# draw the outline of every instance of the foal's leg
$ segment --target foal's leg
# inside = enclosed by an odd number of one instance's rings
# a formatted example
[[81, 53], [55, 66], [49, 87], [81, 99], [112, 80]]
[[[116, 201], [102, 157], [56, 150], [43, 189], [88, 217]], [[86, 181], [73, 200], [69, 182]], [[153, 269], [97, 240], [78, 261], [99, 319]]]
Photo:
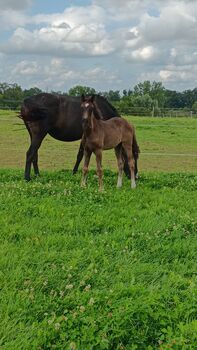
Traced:
[[117, 145], [119, 146], [115, 147], [115, 152], [117, 160], [119, 173], [118, 172], [118, 177], [117, 186], [118, 188], [122, 187], [122, 181], [123, 173], [124, 163], [122, 155], [122, 145]]
[[123, 144], [123, 146], [127, 155], [128, 161], [129, 166], [131, 174], [131, 188], [136, 188], [135, 175], [135, 162], [133, 156], [132, 150], [132, 146], [127, 144]]
[[73, 169], [73, 173], [74, 175], [77, 171], [80, 163], [83, 157], [84, 153], [84, 147], [82, 143], [81, 141], [77, 156], [77, 159], [75, 165]]
[[135, 160], [135, 179], [138, 179], [139, 177], [138, 172], [137, 159], [136, 157]]
[[130, 170], [128, 162], [128, 159], [126, 153], [124, 149], [122, 149], [122, 155], [124, 162], [124, 172], [128, 179], [132, 178], [131, 177]]
[[100, 149], [96, 149], [98, 150], [94, 151], [96, 157], [97, 169], [97, 173], [99, 180], [99, 190], [102, 191], [103, 191], [103, 184], [102, 179], [103, 175], [102, 166], [102, 150]]
[[84, 155], [84, 160], [83, 175], [81, 183], [81, 186], [84, 187], [86, 186], [86, 181], [87, 177], [88, 169], [89, 164], [92, 152], [90, 150], [86, 149], [85, 148]]

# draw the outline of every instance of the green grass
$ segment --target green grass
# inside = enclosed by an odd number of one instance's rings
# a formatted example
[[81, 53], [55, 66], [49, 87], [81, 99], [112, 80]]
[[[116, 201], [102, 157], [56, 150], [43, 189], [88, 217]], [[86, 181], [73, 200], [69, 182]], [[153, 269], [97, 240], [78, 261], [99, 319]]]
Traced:
[[[140, 117], [128, 117], [128, 120], [134, 124], [136, 129], [137, 137], [141, 152], [139, 163], [139, 167], [141, 171], [168, 172], [197, 172], [197, 119], [193, 118], [162, 118]], [[0, 111], [0, 147], [1, 151], [0, 168], [24, 168], [25, 159], [25, 155], [29, 145], [29, 136], [22, 121], [16, 117], [16, 113], [8, 111]], [[48, 135], [44, 140], [39, 152], [39, 159], [40, 169], [47, 169], [51, 170], [64, 168], [71, 169], [74, 165], [79, 145], [79, 142], [66, 143], [55, 140]], [[103, 167], [111, 170], [116, 169], [116, 159], [113, 151], [106, 151], [103, 155]], [[90, 166], [95, 167], [94, 156]]]
[[122, 189], [115, 189], [117, 177], [113, 171], [105, 171], [104, 183], [105, 193], [99, 193], [94, 172], [89, 173], [87, 189], [80, 189], [80, 173], [73, 177], [70, 171], [44, 172], [41, 178], [25, 183], [22, 179], [22, 170], [2, 170], [0, 172], [0, 225], [1, 229], [0, 244], [0, 304], [1, 313], [0, 326], [0, 350], [47, 350], [56, 349], [99, 350], [103, 349], [118, 350], [147, 350], [156, 349], [193, 350], [197, 348], [197, 306], [197, 264], [196, 260], [197, 244], [196, 236], [197, 230], [197, 178], [196, 174], [172, 173], [142, 173], [136, 190], [131, 191], [129, 181], [125, 179]]

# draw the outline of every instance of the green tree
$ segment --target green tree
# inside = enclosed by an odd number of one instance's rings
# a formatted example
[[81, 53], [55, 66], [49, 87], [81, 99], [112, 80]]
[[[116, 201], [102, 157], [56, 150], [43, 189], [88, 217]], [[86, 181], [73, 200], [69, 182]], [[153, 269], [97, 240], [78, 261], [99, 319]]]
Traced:
[[33, 87], [29, 89], [25, 89], [23, 92], [24, 99], [26, 97], [28, 97], [38, 94], [42, 92], [42, 90], [37, 87]]
[[165, 89], [163, 86], [161, 82], [152, 81], [154, 82], [152, 83], [148, 80], [138, 84], [134, 87], [134, 96], [140, 96], [149, 95], [153, 101], [153, 104], [161, 108], [162, 107], [164, 106], [165, 100]]
[[96, 90], [95, 89], [90, 87], [77, 85], [77, 86], [72, 87], [68, 92], [69, 95], [74, 96], [81, 96], [82, 94], [87, 95], [91, 95], [96, 93]]
[[147, 81], [142, 82], [138, 83], [135, 87], [134, 85], [134, 96], [138, 96], [149, 95], [151, 94], [151, 82], [147, 80]]
[[17, 84], [12, 84], [2, 83], [0, 86], [1, 103], [4, 107], [13, 108], [15, 108], [14, 109], [19, 107], [23, 98], [23, 92], [21, 87]]
[[192, 110], [196, 113], [197, 113], [197, 99], [193, 104], [192, 106]]
[[108, 91], [110, 92], [102, 92], [101, 94], [108, 99], [108, 100], [113, 102], [114, 101], [120, 101], [121, 97], [120, 96], [120, 91], [118, 90], [114, 90], [116, 91], [112, 90]]

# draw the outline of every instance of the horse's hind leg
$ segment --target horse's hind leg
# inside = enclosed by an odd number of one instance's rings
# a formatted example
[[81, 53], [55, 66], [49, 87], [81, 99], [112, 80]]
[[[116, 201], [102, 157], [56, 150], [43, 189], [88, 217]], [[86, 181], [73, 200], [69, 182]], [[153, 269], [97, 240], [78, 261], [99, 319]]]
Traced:
[[121, 144], [116, 147], [115, 148], [115, 152], [117, 160], [119, 173], [118, 172], [118, 177], [117, 186], [118, 188], [122, 187], [122, 180], [123, 174], [124, 162], [122, 156], [122, 146]]
[[75, 174], [78, 170], [79, 165], [83, 157], [84, 153], [84, 147], [82, 143], [81, 141], [77, 156], [77, 159], [75, 165], [73, 169], [73, 174]]
[[126, 153], [124, 149], [122, 149], [122, 155], [124, 162], [124, 172], [127, 177], [128, 178], [130, 179], [131, 178], [130, 167], [129, 169], [128, 159]]

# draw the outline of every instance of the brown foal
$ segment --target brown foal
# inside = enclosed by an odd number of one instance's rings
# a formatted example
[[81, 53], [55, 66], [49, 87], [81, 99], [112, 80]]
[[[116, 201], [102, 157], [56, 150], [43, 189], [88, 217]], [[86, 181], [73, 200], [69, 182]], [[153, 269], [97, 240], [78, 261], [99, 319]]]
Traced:
[[97, 169], [97, 174], [99, 178], [99, 188], [102, 192], [103, 188], [102, 175], [103, 175], [102, 168], [102, 151], [114, 148], [117, 159], [119, 172], [118, 175], [117, 187], [122, 187], [122, 180], [124, 164], [122, 153], [122, 148], [126, 153], [131, 174], [131, 188], [135, 188], [136, 186], [134, 168], [135, 167], [132, 149], [132, 145], [135, 138], [135, 131], [133, 126], [128, 123], [125, 119], [117, 117], [104, 121], [99, 119], [99, 111], [95, 102], [94, 101], [94, 96], [86, 98], [82, 95], [81, 100], [81, 106], [83, 111], [82, 116], [83, 133], [82, 142], [84, 146], [84, 157], [85, 155], [82, 181], [81, 185], [86, 187], [86, 181], [91, 154], [94, 153], [96, 157]]

